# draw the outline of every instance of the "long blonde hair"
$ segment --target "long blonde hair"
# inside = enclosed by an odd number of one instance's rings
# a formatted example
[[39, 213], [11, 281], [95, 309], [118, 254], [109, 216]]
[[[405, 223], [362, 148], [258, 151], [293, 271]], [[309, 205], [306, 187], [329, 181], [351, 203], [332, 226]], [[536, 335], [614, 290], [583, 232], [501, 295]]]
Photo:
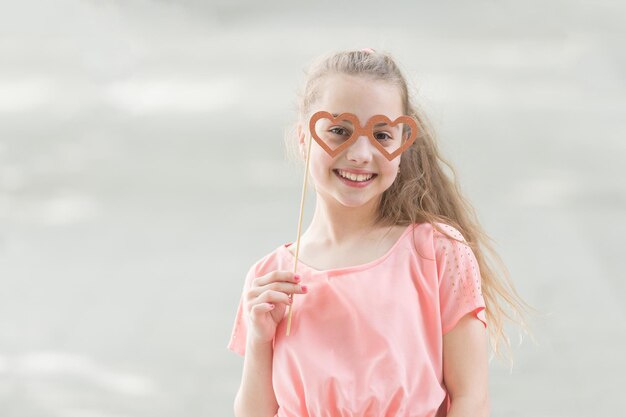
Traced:
[[[445, 223], [459, 230], [476, 257], [481, 273], [481, 287], [486, 306], [486, 313], [491, 346], [494, 353], [502, 357], [500, 347], [503, 342], [511, 360], [511, 345], [504, 328], [506, 320], [516, 324], [528, 334], [525, 317], [527, 310], [532, 309], [517, 293], [505, 265], [491, 244], [492, 240], [483, 230], [472, 206], [462, 195], [453, 166], [442, 157], [436, 143], [434, 132], [422, 111], [412, 103], [405, 78], [388, 52], [360, 51], [340, 51], [323, 56], [313, 63], [307, 72], [304, 89], [298, 96], [297, 111], [299, 119], [286, 133], [285, 140], [289, 151], [295, 155], [296, 127], [298, 123], [308, 126], [308, 121], [313, 105], [319, 97], [319, 87], [325, 76], [336, 74], [345, 74], [390, 83], [399, 89], [405, 114], [414, 117], [418, 125], [418, 138], [401, 156], [401, 169], [395, 181], [382, 195], [376, 223], [383, 225], [405, 225], [428, 222], [437, 230], [452, 239], [457, 240], [439, 227], [436, 223]], [[444, 165], [452, 172], [452, 179], [444, 173]]]

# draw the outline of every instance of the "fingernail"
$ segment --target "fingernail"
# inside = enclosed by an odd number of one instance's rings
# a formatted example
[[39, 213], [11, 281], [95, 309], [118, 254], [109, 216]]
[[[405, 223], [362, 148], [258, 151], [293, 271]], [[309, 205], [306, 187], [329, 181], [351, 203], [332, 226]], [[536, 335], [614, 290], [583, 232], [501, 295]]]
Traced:
[[306, 292], [304, 293], [308, 292], [308, 290], [307, 286], [303, 285], [301, 287], [303, 292]]
[[294, 280], [297, 282], [299, 282], [301, 279], [300, 275], [296, 274], [294, 276]]

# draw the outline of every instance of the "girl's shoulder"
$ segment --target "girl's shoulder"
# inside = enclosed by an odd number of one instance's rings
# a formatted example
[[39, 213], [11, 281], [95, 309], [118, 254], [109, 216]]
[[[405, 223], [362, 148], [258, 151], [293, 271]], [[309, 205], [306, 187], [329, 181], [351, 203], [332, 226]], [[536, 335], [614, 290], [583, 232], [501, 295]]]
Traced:
[[269, 252], [262, 256], [252, 263], [249, 269], [257, 274], [261, 274], [267, 271], [275, 269], [280, 267], [283, 262], [284, 253], [281, 249], [284, 245], [283, 243]]
[[422, 240], [448, 238], [452, 237], [459, 240], [464, 240], [464, 238], [460, 231], [452, 225], [442, 222], [425, 222], [421, 223], [413, 223], [413, 235], [420, 238]]
[[459, 242], [466, 242], [463, 234], [455, 227], [449, 224], [443, 222], [423, 223], [417, 223], [413, 225], [413, 234], [409, 233], [413, 240], [412, 244], [418, 253], [426, 253], [437, 254], [442, 251], [444, 251], [448, 248], [455, 245]]
[[430, 226], [432, 230], [433, 238], [434, 240], [442, 239], [454, 239], [462, 241], [465, 241], [465, 239], [461, 232], [458, 229], [451, 225], [443, 222], [436, 222]]

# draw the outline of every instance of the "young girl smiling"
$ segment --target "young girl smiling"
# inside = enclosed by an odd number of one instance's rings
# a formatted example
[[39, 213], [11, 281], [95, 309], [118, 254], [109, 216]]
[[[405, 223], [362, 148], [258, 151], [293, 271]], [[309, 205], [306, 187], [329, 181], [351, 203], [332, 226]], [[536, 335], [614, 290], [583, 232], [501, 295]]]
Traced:
[[[446, 177], [433, 134], [409, 96], [405, 79], [389, 54], [369, 50], [337, 52], [320, 59], [309, 72], [299, 106], [299, 119], [294, 131], [299, 153], [304, 161], [312, 133], [332, 147], [354, 138], [354, 132], [367, 126], [352, 143], [334, 155], [314, 141], [310, 151], [309, 174], [317, 195], [314, 216], [300, 240], [297, 275], [293, 275], [295, 252], [292, 243], [283, 244], [253, 264], [248, 272], [228, 348], [245, 356], [242, 382], [234, 404], [236, 417], [324, 417], [391, 416], [395, 417], [470, 416], [489, 416], [487, 329], [495, 352], [503, 339], [503, 319], [512, 317], [507, 308], [520, 318], [524, 306], [505, 274], [498, 274], [486, 260], [485, 249], [498, 258], [454, 180]], [[366, 122], [380, 114], [392, 121], [406, 115], [416, 121], [416, 138], [399, 156], [389, 159], [381, 149], [392, 151], [400, 146], [405, 132], [393, 123], [372, 125]], [[309, 130], [310, 116], [322, 110], [330, 115]], [[287, 308], [295, 299], [290, 336], [286, 336]], [[347, 120], [347, 113], [355, 115], [357, 120]]]

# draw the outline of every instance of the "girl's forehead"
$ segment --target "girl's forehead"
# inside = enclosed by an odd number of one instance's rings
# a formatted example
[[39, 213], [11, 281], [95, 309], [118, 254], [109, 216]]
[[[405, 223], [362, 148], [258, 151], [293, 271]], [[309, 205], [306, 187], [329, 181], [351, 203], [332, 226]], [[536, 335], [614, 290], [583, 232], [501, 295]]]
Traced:
[[327, 77], [320, 86], [319, 99], [315, 106], [315, 111], [321, 110], [336, 114], [348, 112], [354, 114], [363, 122], [378, 113], [393, 118], [403, 115], [403, 111], [401, 95], [398, 87], [392, 83], [381, 80], [373, 80], [368, 78], [345, 75], [333, 75]]

